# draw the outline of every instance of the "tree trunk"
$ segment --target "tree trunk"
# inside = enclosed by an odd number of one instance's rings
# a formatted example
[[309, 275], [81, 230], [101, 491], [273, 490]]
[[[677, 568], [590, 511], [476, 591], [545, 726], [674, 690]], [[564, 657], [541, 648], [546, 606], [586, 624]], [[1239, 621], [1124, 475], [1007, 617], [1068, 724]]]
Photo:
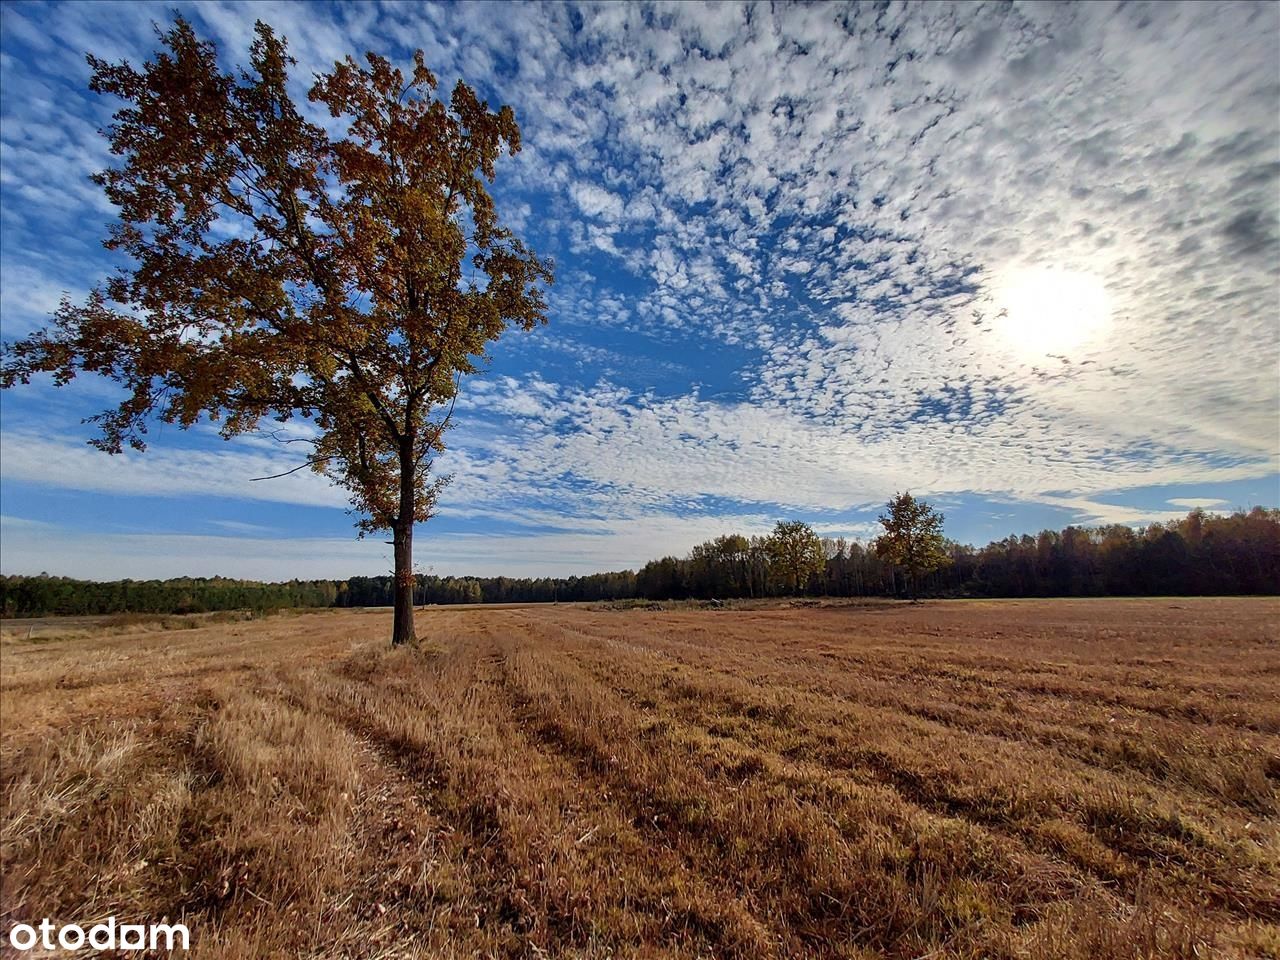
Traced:
[[413, 596], [414, 580], [412, 561], [412, 514], [409, 519], [398, 523], [393, 533], [394, 553], [394, 618], [392, 646], [414, 642], [415, 637]]
[[402, 441], [400, 461], [401, 473], [399, 515], [393, 530], [394, 562], [394, 613], [392, 646], [412, 643], [416, 640], [413, 603], [414, 579], [412, 556], [412, 546], [415, 505], [413, 450], [412, 440]]

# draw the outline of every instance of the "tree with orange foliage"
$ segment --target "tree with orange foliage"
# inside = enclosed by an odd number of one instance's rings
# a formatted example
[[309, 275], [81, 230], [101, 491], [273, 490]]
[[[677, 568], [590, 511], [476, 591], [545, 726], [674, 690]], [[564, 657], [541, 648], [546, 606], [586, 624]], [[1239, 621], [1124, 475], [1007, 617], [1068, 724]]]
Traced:
[[432, 474], [463, 375], [475, 372], [489, 345], [513, 325], [528, 330], [545, 321], [544, 287], [552, 281], [551, 263], [540, 259], [500, 222], [489, 189], [499, 155], [520, 150], [520, 132], [510, 106], [494, 111], [461, 81], [446, 104], [419, 50], [409, 77], [372, 52], [362, 64], [349, 57], [316, 80], [308, 99], [328, 109], [338, 135], [305, 118], [289, 94], [287, 42], [259, 21], [247, 71], [224, 73], [214, 48], [181, 19], [161, 37], [162, 49], [140, 69], [91, 57], [91, 89], [124, 101], [107, 133], [119, 164], [95, 176], [120, 215], [105, 244], [133, 261], [78, 304], [64, 299], [52, 326], [6, 348], [0, 383], [5, 388], [48, 372], [59, 386], [85, 371], [118, 381], [129, 394], [117, 407], [94, 417], [101, 434], [91, 442], [107, 453], [142, 448], [151, 419], [189, 428], [204, 418], [220, 422], [224, 438], [256, 429], [263, 419], [310, 421], [316, 428], [313, 453], [300, 467], [322, 472], [348, 491], [362, 532], [392, 531], [396, 585], [393, 644], [413, 640], [413, 523], [431, 518], [444, 478]]

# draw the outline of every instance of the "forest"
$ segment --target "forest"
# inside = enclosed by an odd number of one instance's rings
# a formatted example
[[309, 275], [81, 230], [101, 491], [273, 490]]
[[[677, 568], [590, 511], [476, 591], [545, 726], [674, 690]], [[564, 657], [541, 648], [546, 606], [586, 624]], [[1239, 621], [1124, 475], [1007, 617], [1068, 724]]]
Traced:
[[[1093, 528], [1073, 527], [997, 540], [981, 548], [946, 541], [947, 564], [920, 578], [919, 594], [936, 597], [1015, 597], [1280, 594], [1280, 509], [1257, 508], [1222, 516], [1194, 510], [1181, 520], [1135, 528], [1119, 524]], [[661, 557], [639, 569], [560, 578], [472, 577], [416, 575], [414, 604], [758, 598], [799, 594], [835, 597], [894, 597], [907, 595], [908, 583], [903, 570], [879, 556], [874, 543], [814, 537], [822, 553], [799, 581], [781, 560], [775, 533], [772, 537], [725, 535], [695, 546], [686, 557]], [[196, 613], [235, 609], [264, 611], [289, 608], [386, 606], [393, 602], [392, 576], [266, 583], [218, 577], [92, 582], [42, 574], [0, 577], [0, 608], [6, 618], [124, 613]]]

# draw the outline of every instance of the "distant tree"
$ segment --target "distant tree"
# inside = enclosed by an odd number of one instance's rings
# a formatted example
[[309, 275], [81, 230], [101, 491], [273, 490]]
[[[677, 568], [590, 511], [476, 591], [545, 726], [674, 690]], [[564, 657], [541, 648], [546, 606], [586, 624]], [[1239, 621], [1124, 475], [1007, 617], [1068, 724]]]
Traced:
[[649, 561], [636, 576], [637, 590], [642, 597], [655, 600], [683, 598], [685, 590], [681, 573], [681, 561], [671, 556], [657, 560]]
[[800, 594], [807, 585], [811, 577], [822, 573], [826, 562], [826, 555], [822, 541], [809, 525], [800, 521], [778, 521], [767, 542], [767, 547], [774, 573], [788, 583], [793, 594]]
[[895, 495], [887, 504], [887, 512], [878, 518], [885, 531], [874, 543], [877, 556], [907, 572], [910, 597], [917, 598], [919, 577], [942, 568], [951, 562], [946, 540], [942, 533], [943, 515], [935, 511], [925, 502], [912, 497], [908, 492]]
[[161, 38], [163, 49], [140, 69], [90, 57], [92, 89], [124, 101], [108, 134], [118, 165], [95, 176], [120, 215], [105, 246], [130, 256], [133, 264], [93, 291], [82, 306], [64, 299], [51, 327], [9, 347], [0, 382], [5, 388], [47, 372], [62, 386], [83, 370], [120, 382], [129, 396], [95, 419], [102, 434], [91, 443], [109, 453], [142, 448], [150, 419], [191, 427], [204, 417], [221, 422], [224, 438], [256, 429], [264, 418], [309, 420], [318, 428], [312, 455], [301, 465], [326, 474], [348, 491], [362, 534], [390, 529], [394, 546], [394, 644], [414, 639], [412, 527], [431, 517], [443, 481], [431, 473], [462, 378], [511, 324], [528, 330], [546, 319], [542, 289], [552, 271], [500, 222], [486, 184], [493, 181], [497, 157], [520, 149], [520, 132], [510, 106], [494, 111], [461, 81], [447, 102], [435, 95], [437, 82], [418, 51], [409, 77], [372, 52], [363, 66], [349, 57], [317, 79], [308, 96], [333, 116], [335, 134], [305, 119], [288, 91], [286, 41], [259, 21], [246, 72], [222, 72], [214, 48], [180, 18]]
[[750, 541], [742, 535], [730, 534], [696, 545], [683, 563], [686, 571], [686, 586], [692, 595], [701, 597], [740, 596], [749, 592], [748, 574]]
[[746, 537], [740, 534], [718, 536], [714, 542], [720, 564], [725, 568], [729, 595], [740, 596], [750, 591], [748, 573], [750, 542]]

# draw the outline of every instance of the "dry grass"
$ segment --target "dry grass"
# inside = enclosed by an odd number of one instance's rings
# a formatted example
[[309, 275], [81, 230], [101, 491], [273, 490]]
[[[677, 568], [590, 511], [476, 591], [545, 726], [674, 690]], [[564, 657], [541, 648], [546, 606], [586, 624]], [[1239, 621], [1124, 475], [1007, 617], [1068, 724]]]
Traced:
[[423, 650], [385, 650], [386, 615], [340, 612], [117, 634], [118, 625], [81, 637], [5, 645], [0, 686], [3, 875], [0, 925], [43, 918], [82, 923], [106, 916], [188, 922], [197, 956], [1089, 958], [1277, 956], [1280, 951], [1280, 669], [1274, 600], [960, 602], [774, 610], [434, 609], [420, 614]]
[[[74, 639], [97, 638], [143, 632], [180, 630], [250, 620], [263, 615], [246, 610], [233, 610], [194, 614], [161, 614], [127, 613], [59, 617], [55, 616], [6, 620], [0, 628], [0, 646]], [[273, 615], [293, 615], [296, 611], [288, 610]]]

